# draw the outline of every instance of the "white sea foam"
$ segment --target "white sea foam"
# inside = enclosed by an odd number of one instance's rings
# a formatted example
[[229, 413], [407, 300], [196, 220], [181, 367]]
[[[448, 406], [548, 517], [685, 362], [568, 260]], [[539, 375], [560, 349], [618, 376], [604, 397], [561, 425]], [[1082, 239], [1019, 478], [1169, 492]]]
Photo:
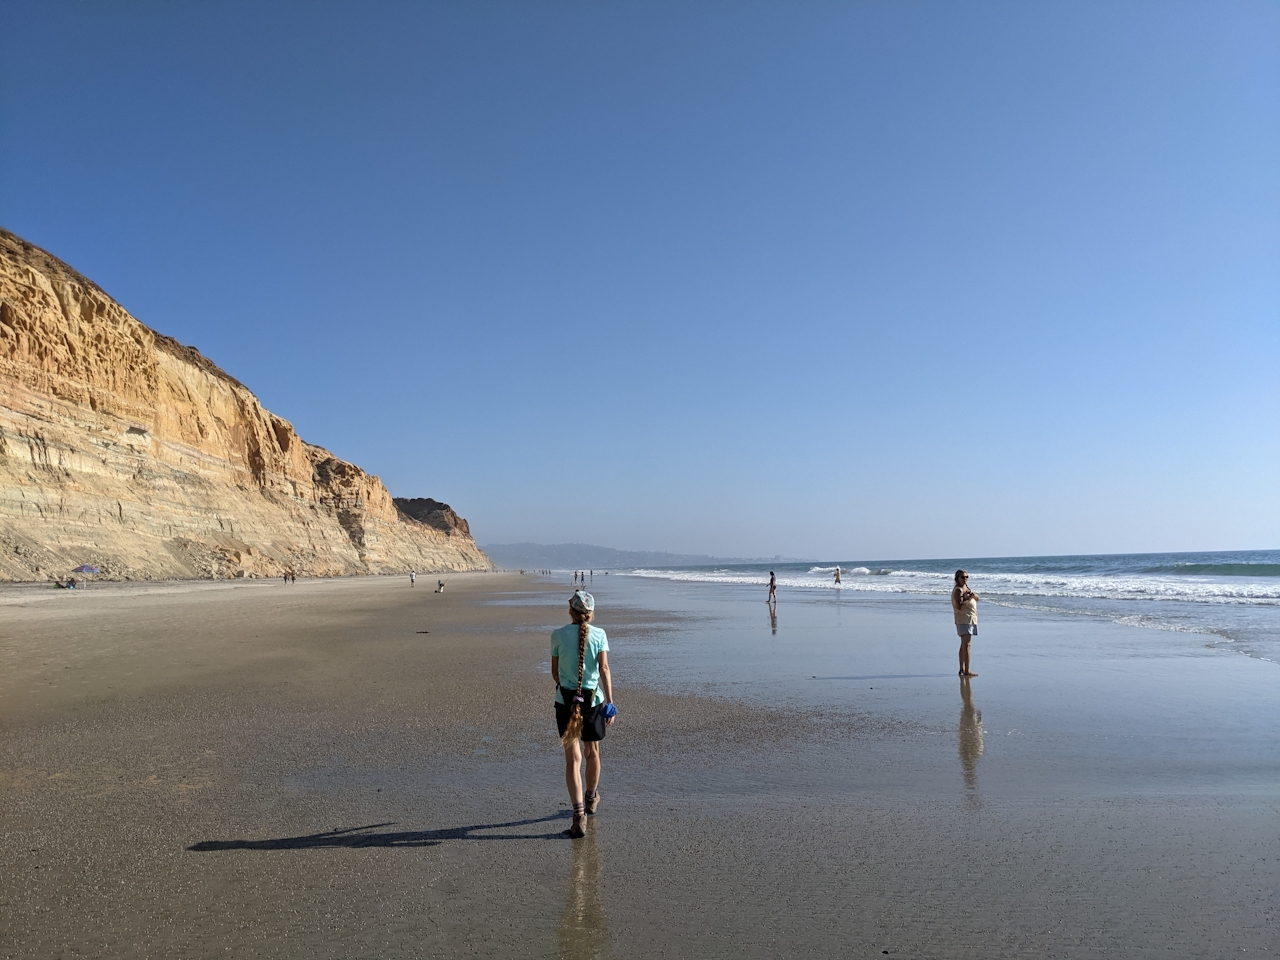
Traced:
[[[1153, 600], [1212, 604], [1280, 605], [1280, 584], [1274, 578], [1253, 580], [1169, 575], [1098, 575], [1014, 573], [974, 573], [970, 583], [981, 595], [989, 597], [1049, 597], [1130, 601]], [[841, 571], [850, 578], [838, 585], [833, 582], [834, 567], [813, 567], [805, 573], [784, 574], [778, 578], [778, 586], [796, 589], [837, 589], [883, 593], [948, 594], [954, 579], [947, 573], [912, 570], [872, 571], [864, 566]], [[768, 573], [739, 570], [673, 570], [639, 569], [630, 572], [633, 576], [677, 581], [748, 585], [766, 585]]]
[[[968, 562], [972, 586], [989, 604], [1067, 616], [1099, 617], [1123, 624], [1179, 633], [1200, 633], [1256, 658], [1275, 660], [1280, 644], [1280, 551], [1256, 551], [1231, 554], [1129, 555], [1075, 557], [1032, 557]], [[889, 567], [841, 566], [842, 583], [834, 583], [835, 565], [776, 563], [780, 590], [797, 598], [909, 595], [930, 595], [944, 604], [954, 582], [951, 563], [906, 561]], [[741, 564], [712, 570], [703, 568], [633, 570], [631, 576], [681, 582], [747, 587], [763, 590], [769, 575], [767, 565]]]

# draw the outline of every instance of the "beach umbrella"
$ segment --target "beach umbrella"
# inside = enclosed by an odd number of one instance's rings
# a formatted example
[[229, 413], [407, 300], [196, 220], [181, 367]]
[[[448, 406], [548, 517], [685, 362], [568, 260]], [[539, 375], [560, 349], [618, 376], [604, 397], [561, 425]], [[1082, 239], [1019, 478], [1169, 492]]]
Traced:
[[87, 573], [96, 574], [100, 572], [99, 568], [87, 564], [83, 564], [73, 569], [72, 572], [77, 573]]

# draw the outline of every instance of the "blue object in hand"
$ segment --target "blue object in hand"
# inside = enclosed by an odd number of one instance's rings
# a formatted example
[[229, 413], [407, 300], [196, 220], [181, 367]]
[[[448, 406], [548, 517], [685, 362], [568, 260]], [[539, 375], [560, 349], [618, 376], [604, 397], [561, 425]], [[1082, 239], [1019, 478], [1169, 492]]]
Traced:
[[611, 719], [617, 716], [618, 712], [618, 708], [611, 702], [604, 704], [603, 713], [606, 719]]

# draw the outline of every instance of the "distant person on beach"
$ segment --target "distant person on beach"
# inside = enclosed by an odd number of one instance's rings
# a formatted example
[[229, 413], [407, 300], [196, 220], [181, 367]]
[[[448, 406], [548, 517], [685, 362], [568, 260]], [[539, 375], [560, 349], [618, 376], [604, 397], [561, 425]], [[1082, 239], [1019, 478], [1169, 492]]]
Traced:
[[959, 677], [972, 677], [978, 675], [970, 671], [970, 640], [978, 634], [977, 601], [981, 598], [968, 587], [968, 573], [961, 568], [955, 572], [955, 585], [951, 593], [951, 601], [957, 633], [960, 639], [959, 656]]
[[837, 586], [841, 584], [841, 571], [839, 566], [836, 565], [834, 575], [834, 582]]
[[438, 585], [435, 593], [443, 593], [445, 586], [445, 582], [442, 580], [438, 580]]
[[[556, 684], [555, 711], [565, 758], [565, 780], [573, 810], [572, 824], [564, 833], [575, 840], [585, 835], [585, 817], [596, 813], [600, 799], [598, 787], [601, 773], [600, 741], [605, 737], [607, 728], [614, 720], [605, 707], [613, 703], [611, 677], [607, 655], [609, 647], [605, 630], [589, 625], [594, 613], [594, 598], [584, 590], [576, 590], [568, 602], [572, 623], [553, 631], [551, 637], [551, 671]], [[585, 791], [582, 769], [585, 758]]]
[[411, 587], [416, 585], [416, 571], [410, 571], [410, 577]]
[[770, 576], [768, 590], [767, 603], [773, 602], [776, 603], [776, 579], [774, 571], [770, 571]]

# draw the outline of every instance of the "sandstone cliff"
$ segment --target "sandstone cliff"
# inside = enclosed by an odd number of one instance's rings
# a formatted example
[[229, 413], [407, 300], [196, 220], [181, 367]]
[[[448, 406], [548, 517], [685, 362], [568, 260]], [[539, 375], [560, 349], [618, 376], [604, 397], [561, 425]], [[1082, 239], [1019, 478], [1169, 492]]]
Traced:
[[297, 437], [290, 423], [262, 408], [252, 392], [195, 351], [144, 326], [94, 284], [51, 255], [0, 229], [0, 580], [63, 578], [76, 564], [93, 563], [110, 578], [199, 578], [347, 574], [489, 569], [493, 566], [470, 537], [469, 527], [445, 504], [423, 499], [394, 501], [378, 478]]

